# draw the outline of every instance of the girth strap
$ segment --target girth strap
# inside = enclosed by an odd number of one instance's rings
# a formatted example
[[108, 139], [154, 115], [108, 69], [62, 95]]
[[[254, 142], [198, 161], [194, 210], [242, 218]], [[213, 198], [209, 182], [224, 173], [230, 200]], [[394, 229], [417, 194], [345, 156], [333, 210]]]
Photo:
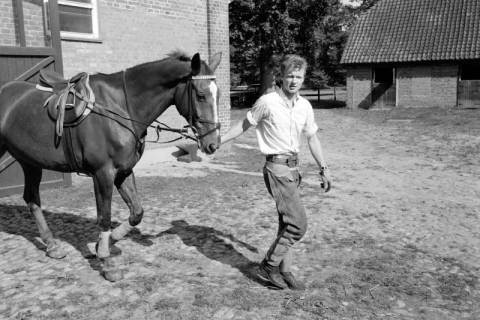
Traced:
[[72, 127], [65, 127], [63, 133], [64, 131], [64, 138], [62, 143], [65, 156], [66, 159], [68, 164], [69, 164], [70, 170], [77, 173], [81, 171], [81, 161], [76, 157], [74, 149], [74, 138], [76, 130]]

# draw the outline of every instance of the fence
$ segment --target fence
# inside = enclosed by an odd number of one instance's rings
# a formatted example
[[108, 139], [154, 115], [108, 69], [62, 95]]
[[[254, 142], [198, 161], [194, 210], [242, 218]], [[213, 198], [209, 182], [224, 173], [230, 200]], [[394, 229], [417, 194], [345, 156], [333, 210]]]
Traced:
[[[231, 102], [231, 106], [234, 108], [247, 108], [252, 106], [255, 101], [258, 97], [258, 91], [260, 86], [257, 83], [252, 85], [233, 87], [230, 92]], [[300, 91], [300, 95], [307, 98], [310, 97], [316, 97], [319, 103], [321, 99], [323, 97], [329, 96], [333, 97], [333, 101], [337, 101], [338, 97], [339, 91], [344, 92], [346, 87], [337, 87], [328, 87], [315, 89], [303, 88]]]

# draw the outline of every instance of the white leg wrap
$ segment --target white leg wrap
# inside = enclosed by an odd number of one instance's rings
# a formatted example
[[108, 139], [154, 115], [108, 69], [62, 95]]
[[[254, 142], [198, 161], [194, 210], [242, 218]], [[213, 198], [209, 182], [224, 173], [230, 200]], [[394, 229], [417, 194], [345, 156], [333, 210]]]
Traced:
[[109, 249], [110, 242], [110, 238], [111, 232], [109, 231], [105, 231], [107, 232], [101, 232], [99, 238], [98, 246], [97, 251], [97, 257], [100, 258], [105, 258], [109, 256], [110, 256], [110, 247]]
[[111, 236], [111, 238], [115, 241], [117, 241], [125, 237], [134, 227], [130, 225], [130, 224], [128, 220], [122, 223], [112, 231]]

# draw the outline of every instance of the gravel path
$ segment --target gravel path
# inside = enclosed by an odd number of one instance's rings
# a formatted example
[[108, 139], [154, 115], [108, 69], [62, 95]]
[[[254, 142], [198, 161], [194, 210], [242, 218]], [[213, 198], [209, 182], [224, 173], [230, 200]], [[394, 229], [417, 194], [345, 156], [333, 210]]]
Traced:
[[[384, 111], [351, 111], [343, 109], [320, 109], [315, 112], [321, 131], [321, 138], [334, 179], [334, 189], [329, 194], [321, 194], [313, 160], [306, 149], [302, 150], [303, 198], [309, 217], [309, 231], [297, 248], [295, 273], [306, 281], [308, 288], [304, 293], [269, 290], [254, 278], [255, 263], [261, 260], [276, 230], [276, 214], [273, 201], [269, 198], [261, 176], [262, 156], [258, 153], [253, 129], [237, 140], [232, 146], [198, 162], [180, 162], [170, 155], [176, 147], [159, 149], [151, 145], [136, 169], [137, 184], [145, 210], [144, 220], [126, 239], [117, 243], [126, 279], [113, 283], [105, 281], [99, 273], [99, 263], [91, 255], [88, 245], [97, 239], [95, 204], [91, 179], [75, 176], [71, 188], [42, 191], [42, 198], [47, 220], [69, 255], [60, 261], [46, 258], [35, 224], [19, 195], [0, 199], [0, 319], [436, 319], [480, 319], [480, 183], [477, 176], [480, 171], [480, 110], [407, 109]], [[112, 216], [116, 225], [128, 217], [127, 207], [115, 191]], [[240, 119], [247, 110], [233, 110], [233, 119]]]

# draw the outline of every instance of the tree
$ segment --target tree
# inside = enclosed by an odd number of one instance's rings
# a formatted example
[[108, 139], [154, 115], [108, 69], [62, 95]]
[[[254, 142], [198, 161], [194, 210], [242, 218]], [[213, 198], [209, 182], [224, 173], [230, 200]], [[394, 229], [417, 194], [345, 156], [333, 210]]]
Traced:
[[347, 37], [348, 29], [361, 11], [370, 8], [377, 0], [357, 0], [359, 6], [355, 7], [341, 5], [340, 0], [235, 0], [230, 3], [230, 41], [231, 45], [232, 85], [262, 83], [261, 93], [268, 89], [275, 80], [275, 75], [278, 71], [278, 58], [284, 54], [297, 53], [305, 57], [309, 65], [307, 76], [307, 84], [317, 88], [325, 84], [332, 85], [345, 82], [345, 75], [339, 63]]
[[351, 29], [361, 13], [365, 12], [381, 0], [355, 0], [350, 4], [344, 6], [344, 28], [348, 30]]
[[299, 1], [298, 15], [300, 23], [300, 27], [298, 31], [297, 43], [300, 45], [299, 52], [306, 57], [310, 67], [308, 75], [308, 81], [310, 86], [318, 88], [324, 84], [333, 85], [343, 82], [344, 77], [340, 69], [339, 64], [344, 43], [346, 39], [346, 34], [342, 27], [343, 16], [341, 11], [342, 6], [338, 0], [326, 0], [322, 1], [308, 0]]
[[275, 64], [274, 60], [275, 55], [291, 52], [295, 50], [294, 36], [290, 27], [293, 22], [290, 18], [289, 13], [290, 6], [296, 1], [288, 0], [237, 0], [230, 3], [230, 29], [231, 59], [234, 67], [232, 71], [237, 74], [239, 83], [257, 83], [261, 78], [263, 85], [272, 81], [267, 80], [273, 65]]

